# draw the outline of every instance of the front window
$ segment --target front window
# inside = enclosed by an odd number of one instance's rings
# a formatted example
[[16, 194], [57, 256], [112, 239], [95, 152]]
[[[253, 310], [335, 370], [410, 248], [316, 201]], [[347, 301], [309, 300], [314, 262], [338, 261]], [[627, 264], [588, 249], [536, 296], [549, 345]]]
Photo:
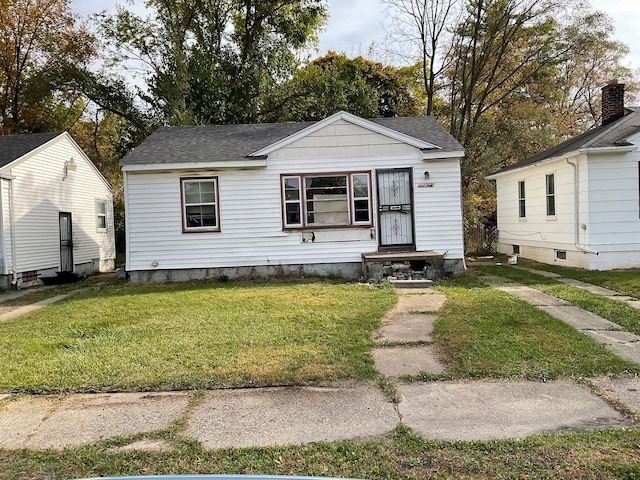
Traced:
[[519, 213], [519, 217], [522, 218], [526, 217], [526, 211], [525, 188], [525, 181], [518, 181], [518, 197]]
[[371, 225], [370, 173], [347, 173], [345, 174], [323, 174], [289, 175], [282, 177], [282, 183], [284, 218], [284, 228], [324, 227], [366, 225]]
[[546, 177], [546, 212], [547, 216], [556, 216], [555, 201], [555, 183], [554, 174], [547, 174]]
[[213, 177], [211, 178], [193, 178], [181, 180], [182, 190], [183, 216], [183, 228], [185, 232], [210, 231], [219, 231], [219, 219], [217, 178]]

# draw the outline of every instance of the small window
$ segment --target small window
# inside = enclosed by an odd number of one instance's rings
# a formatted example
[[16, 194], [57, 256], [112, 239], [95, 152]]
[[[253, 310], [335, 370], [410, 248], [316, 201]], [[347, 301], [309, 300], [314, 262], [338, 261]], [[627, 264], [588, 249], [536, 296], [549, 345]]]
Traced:
[[512, 245], [512, 254], [517, 255], [521, 254], [520, 253], [520, 246], [518, 245]]
[[564, 251], [556, 250], [556, 259], [562, 260], [566, 260], [567, 256], [566, 251]]
[[369, 174], [353, 174], [351, 177], [353, 197], [353, 224], [371, 224], [370, 209]]
[[103, 230], [107, 229], [107, 202], [103, 200], [96, 200], [96, 225], [98, 230]]
[[219, 231], [219, 212], [217, 178], [213, 177], [211, 178], [195, 178], [181, 179], [183, 212], [183, 230], [186, 232]]
[[525, 189], [525, 181], [518, 181], [518, 199], [519, 213], [519, 217], [522, 218], [526, 217], [526, 212]]
[[554, 174], [547, 174], [546, 177], [546, 216], [556, 216], [555, 199], [555, 181]]

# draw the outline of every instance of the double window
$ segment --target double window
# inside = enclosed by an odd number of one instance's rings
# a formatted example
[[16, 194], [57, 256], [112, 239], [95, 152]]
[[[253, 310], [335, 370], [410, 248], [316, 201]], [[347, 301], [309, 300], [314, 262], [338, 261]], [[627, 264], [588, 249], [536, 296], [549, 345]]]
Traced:
[[554, 174], [546, 174], [546, 216], [556, 216], [555, 197], [555, 181]]
[[519, 214], [519, 218], [526, 218], [526, 210], [525, 187], [525, 181], [518, 181], [518, 202]]
[[219, 218], [219, 210], [217, 177], [201, 178], [181, 178], [183, 220], [183, 231], [188, 232], [220, 231]]
[[372, 217], [371, 201], [370, 174], [365, 171], [355, 173], [321, 174], [286, 175], [282, 176], [282, 190], [284, 218], [284, 228], [293, 228], [345, 226], [370, 226]]

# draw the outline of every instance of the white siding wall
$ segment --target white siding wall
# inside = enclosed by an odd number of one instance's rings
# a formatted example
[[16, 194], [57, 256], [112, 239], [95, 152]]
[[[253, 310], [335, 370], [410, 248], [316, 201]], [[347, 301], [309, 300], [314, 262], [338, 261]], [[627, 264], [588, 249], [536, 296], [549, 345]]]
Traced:
[[[501, 243], [540, 246], [561, 249], [570, 249], [574, 244], [574, 172], [572, 167], [563, 160], [552, 162], [506, 174], [497, 179], [499, 239]], [[546, 216], [546, 178], [548, 174], [555, 174], [556, 199], [556, 216]], [[518, 205], [518, 184], [521, 180], [525, 182], [526, 217], [520, 219]], [[584, 165], [584, 160], [580, 159], [579, 164]]]
[[[623, 155], [609, 156], [601, 155], [589, 157], [590, 217], [589, 221], [591, 248], [600, 254], [592, 256], [592, 269], [603, 269], [640, 267], [640, 181], [639, 177], [640, 151]], [[640, 138], [635, 143], [640, 147]]]
[[[513, 254], [512, 245], [520, 245], [520, 254], [524, 257], [547, 263], [557, 263], [565, 265], [587, 266], [588, 256], [578, 250], [575, 244], [576, 215], [575, 215], [574, 168], [563, 159], [552, 161], [506, 174], [497, 178], [499, 247], [500, 253]], [[588, 172], [584, 155], [569, 159], [577, 164], [580, 177], [579, 206], [580, 222], [588, 222], [588, 194], [586, 189]], [[546, 216], [546, 177], [549, 173], [555, 175], [555, 216]], [[518, 184], [521, 180], [525, 182], [526, 218], [519, 218], [518, 193]], [[589, 242], [588, 231], [579, 230], [579, 241], [583, 244]], [[567, 251], [567, 261], [556, 259], [555, 250]]]
[[[512, 245], [519, 245], [521, 256], [543, 262], [592, 269], [628, 268], [640, 266], [640, 191], [638, 173], [640, 154], [636, 152], [622, 155], [581, 155], [569, 159], [578, 165], [579, 183], [579, 212], [576, 220], [574, 208], [574, 168], [563, 159], [516, 171], [497, 178], [499, 247], [501, 253], [512, 254]], [[556, 173], [556, 218], [548, 219], [545, 214], [545, 176], [549, 173]], [[523, 180], [526, 186], [526, 219], [518, 218], [518, 182]], [[567, 251], [567, 261], [557, 260], [555, 250]], [[599, 254], [585, 253], [583, 247]], [[578, 228], [577, 247], [575, 232]]]
[[[20, 272], [36, 270], [56, 269], [60, 267], [59, 212], [72, 212], [74, 249], [73, 253], [75, 265], [91, 262], [97, 259], [115, 259], [112, 196], [110, 190], [72, 143], [64, 135], [56, 139], [44, 149], [13, 165], [11, 169], [4, 169], [2, 173], [14, 176], [13, 187], [16, 262], [15, 271]], [[98, 231], [96, 223], [96, 203], [98, 199], [107, 201], [109, 213], [107, 231]], [[72, 172], [63, 181], [64, 163], [73, 157], [78, 169]]]
[[128, 236], [127, 270], [179, 269], [224, 267], [361, 262], [361, 253], [377, 251], [376, 227], [327, 230], [315, 229], [316, 242], [302, 241], [311, 237], [310, 231], [283, 232], [282, 224], [280, 174], [327, 173], [354, 171], [371, 171], [374, 204], [372, 209], [373, 219], [377, 223], [375, 204], [375, 169], [414, 167], [414, 181], [421, 179], [425, 170], [430, 170], [435, 188], [415, 190], [416, 217], [427, 224], [418, 228], [417, 249], [448, 251], [448, 258], [463, 258], [458, 161], [422, 162], [420, 150], [341, 120], [270, 155], [267, 167], [253, 170], [222, 170], [196, 173], [200, 176], [218, 176], [221, 232], [182, 234], [180, 190], [180, 176], [194, 176], [194, 171], [179, 171], [163, 173], [129, 173], [125, 174]]

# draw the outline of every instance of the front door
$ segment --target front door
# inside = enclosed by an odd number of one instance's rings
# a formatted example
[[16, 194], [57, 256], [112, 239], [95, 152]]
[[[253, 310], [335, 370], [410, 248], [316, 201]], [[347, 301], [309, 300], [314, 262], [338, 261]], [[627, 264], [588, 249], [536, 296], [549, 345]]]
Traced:
[[72, 229], [72, 222], [71, 213], [60, 212], [59, 217], [60, 245], [60, 271], [65, 272], [73, 272], [73, 252]]
[[401, 169], [377, 170], [377, 177], [379, 247], [394, 247], [415, 248], [414, 235], [413, 208], [412, 173], [411, 168]]

